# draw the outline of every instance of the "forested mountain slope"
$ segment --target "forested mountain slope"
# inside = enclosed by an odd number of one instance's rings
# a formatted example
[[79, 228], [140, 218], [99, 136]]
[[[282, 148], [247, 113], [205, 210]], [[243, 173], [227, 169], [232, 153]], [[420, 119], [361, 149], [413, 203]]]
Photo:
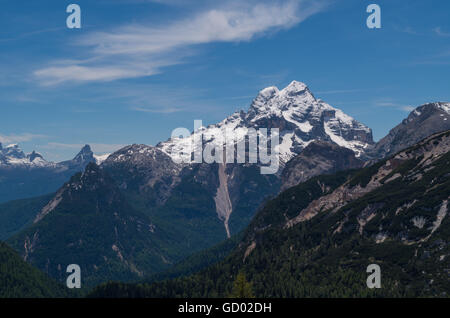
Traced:
[[76, 294], [71, 292], [64, 286], [51, 279], [41, 272], [22, 260], [17, 253], [4, 243], [0, 241], [0, 298], [29, 298], [52, 297], [62, 297], [75, 296]]
[[[287, 190], [271, 201], [260, 211], [247, 229], [239, 246], [223, 261], [191, 276], [145, 285], [106, 284], [97, 288], [91, 295], [110, 297], [134, 296], [141, 297], [217, 297], [230, 295], [237, 273], [245, 273], [255, 295], [261, 297], [355, 297], [378, 296], [388, 297], [411, 296], [432, 296], [445, 297], [450, 295], [450, 219], [448, 215], [448, 202], [450, 198], [450, 131], [434, 135], [403, 151], [370, 167], [315, 178]], [[366, 285], [367, 274], [366, 269], [369, 264], [379, 264], [382, 272], [382, 289], [368, 289]]]

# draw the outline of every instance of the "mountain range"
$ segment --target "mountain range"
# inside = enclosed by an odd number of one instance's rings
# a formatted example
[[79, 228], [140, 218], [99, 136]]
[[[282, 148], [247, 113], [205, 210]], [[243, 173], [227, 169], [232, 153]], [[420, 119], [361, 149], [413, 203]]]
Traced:
[[[368, 167], [319, 176], [288, 189], [269, 202], [258, 212], [233, 249], [226, 258], [192, 275], [144, 284], [107, 283], [98, 287], [91, 293], [91, 297], [228, 297], [237, 281], [245, 277], [248, 287], [256, 297], [286, 298], [315, 297], [448, 297], [450, 290], [450, 220], [448, 216], [448, 204], [450, 197], [450, 130], [428, 137], [416, 144]], [[371, 264], [379, 264], [381, 272], [381, 289], [369, 289], [366, 285], [367, 274], [365, 269]]]
[[[56, 164], [46, 162], [38, 154], [22, 155], [15, 145], [1, 150], [0, 180], [8, 179], [8, 172], [26, 176], [41, 173], [23, 183], [34, 189], [41, 187], [43, 196], [0, 204], [0, 235], [29, 262], [56, 279], [63, 279], [65, 266], [75, 263], [83, 267], [86, 284], [90, 286], [112, 279], [127, 281], [139, 279], [171, 268], [175, 264], [196, 252], [204, 250], [243, 231], [247, 232], [269, 206], [268, 218], [281, 218], [297, 229], [325, 210], [341, 208], [350, 203], [341, 199], [347, 197], [360, 198], [376, 190], [379, 184], [370, 182], [373, 173], [385, 159], [403, 149], [413, 146], [432, 134], [450, 129], [450, 103], [433, 103], [420, 106], [378, 143], [374, 143], [370, 129], [339, 110], [314, 97], [305, 84], [295, 81], [283, 89], [272, 87], [261, 90], [247, 112], [241, 111], [233, 114], [218, 124], [199, 128], [203, 136], [201, 147], [221, 142], [221, 133], [231, 131], [240, 138], [244, 138], [250, 128], [279, 128], [281, 142], [279, 146], [281, 166], [278, 174], [262, 175], [257, 164], [177, 163], [177, 153], [173, 151], [183, 144], [194, 141], [195, 134], [183, 139], [174, 138], [153, 146], [135, 144], [123, 148], [97, 163], [89, 147], [85, 147], [73, 160]], [[270, 202], [278, 202], [280, 207], [296, 206], [295, 211], [303, 204], [314, 204], [305, 212], [293, 216]], [[294, 195], [292, 204], [278, 201], [295, 187], [304, 189], [301, 195]], [[380, 206], [367, 207], [359, 221], [367, 223]], [[400, 177], [390, 167], [389, 173], [376, 177], [393, 181]], [[315, 202], [339, 189], [343, 191], [334, 194], [338, 202], [332, 207], [330, 199]], [[24, 196], [25, 191], [17, 191], [2, 180], [0, 185], [9, 191]], [[410, 157], [399, 166], [409, 171], [415, 159]], [[341, 188], [348, 180], [358, 180], [356, 186], [349, 188]], [[326, 225], [316, 225], [328, 236]], [[350, 192], [355, 187], [362, 190], [361, 195]], [[339, 220], [344, 228], [354, 223]], [[271, 223], [261, 225], [259, 229], [275, 226]], [[358, 231], [366, 231], [368, 227], [360, 224]], [[384, 226], [376, 235], [383, 236]], [[425, 171], [429, 166], [416, 166]], [[391, 164], [397, 168], [395, 159]], [[339, 171], [353, 169], [345, 173]]]
[[8, 145], [4, 148], [0, 142], [0, 203], [18, 199], [30, 198], [51, 193], [56, 191], [61, 186], [74, 174], [85, 169], [88, 163], [93, 162], [101, 163], [105, 158], [105, 156], [95, 156], [89, 145], [84, 146], [78, 154], [73, 159], [57, 163], [46, 161], [42, 155], [34, 151], [28, 154], [24, 153], [17, 144]]

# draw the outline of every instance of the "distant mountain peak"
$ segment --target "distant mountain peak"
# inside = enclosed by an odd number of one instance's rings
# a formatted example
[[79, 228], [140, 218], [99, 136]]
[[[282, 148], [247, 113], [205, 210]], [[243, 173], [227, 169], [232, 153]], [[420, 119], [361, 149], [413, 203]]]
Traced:
[[92, 157], [93, 155], [93, 154], [92, 150], [90, 146], [86, 144], [75, 157], [74, 160], [79, 160], [77, 159], [85, 160], [86, 157]]
[[27, 158], [31, 161], [29, 162], [34, 162], [34, 160], [40, 158], [38, 159], [44, 160], [43, 156], [40, 154], [34, 151], [32, 153], [27, 155]]
[[18, 144], [9, 144], [11, 145], [7, 145], [3, 150], [4, 155], [13, 159], [24, 159], [26, 156], [24, 152], [19, 148]]
[[[445, 115], [445, 113], [450, 115], [450, 103], [442, 102], [434, 102], [432, 103], [427, 103], [420, 106], [419, 106], [412, 111], [411, 111], [409, 115], [405, 120], [406, 121], [411, 121], [415, 118], [422, 116], [430, 116], [430, 114], [437, 113], [435, 112], [442, 114], [440, 115]], [[445, 116], [441, 116], [439, 117], [443, 117]]]
[[400, 124], [390, 130], [389, 134], [380, 140], [371, 151], [370, 156], [376, 158], [382, 158], [393, 154], [412, 145], [433, 134], [450, 129], [450, 103], [446, 102], [436, 102], [432, 103], [428, 103], [420, 106], [411, 111], [407, 118], [403, 120]]
[[85, 145], [75, 157], [71, 160], [65, 161], [58, 164], [66, 167], [70, 169], [83, 170], [88, 164], [92, 162], [96, 162], [96, 158], [95, 158], [91, 148], [89, 145]]
[[80, 151], [74, 158], [73, 161], [78, 162], [92, 162], [94, 157], [94, 155], [89, 145], [85, 145]]
[[86, 144], [81, 150], [80, 152], [92, 152], [90, 145]]
[[29, 154], [25, 154], [18, 144], [11, 144], [5, 147], [0, 144], [0, 166], [8, 168], [17, 167], [29, 167], [33, 168], [40, 167], [48, 167], [53, 165], [52, 163], [48, 162], [44, 159], [42, 155], [34, 151]]

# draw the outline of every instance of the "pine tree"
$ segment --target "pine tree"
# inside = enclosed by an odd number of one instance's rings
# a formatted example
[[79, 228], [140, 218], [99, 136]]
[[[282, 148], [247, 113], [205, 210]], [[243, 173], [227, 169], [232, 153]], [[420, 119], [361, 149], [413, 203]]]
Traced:
[[240, 272], [237, 276], [235, 281], [234, 282], [232, 293], [231, 292], [230, 298], [254, 298], [252, 284], [246, 280], [246, 275], [242, 272]]

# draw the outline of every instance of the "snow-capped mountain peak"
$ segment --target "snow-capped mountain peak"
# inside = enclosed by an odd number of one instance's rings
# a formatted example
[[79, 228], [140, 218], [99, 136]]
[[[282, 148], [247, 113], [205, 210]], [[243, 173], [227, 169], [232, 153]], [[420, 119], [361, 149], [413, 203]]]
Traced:
[[3, 148], [3, 154], [8, 157], [10, 157], [14, 159], [23, 159], [26, 157], [25, 153], [21, 150], [17, 144], [10, 144]]
[[34, 151], [29, 154], [25, 154], [20, 147], [16, 144], [12, 144], [5, 147], [0, 144], [0, 165], [10, 167], [14, 166], [31, 167], [43, 167], [53, 165], [46, 161], [41, 154], [37, 153]]
[[291, 96], [302, 95], [312, 95], [308, 87], [305, 83], [293, 80], [290, 84], [280, 91], [280, 95], [287, 95]]
[[[248, 128], [268, 128], [278, 128], [280, 133], [280, 142], [279, 149], [282, 162], [286, 162], [301, 151], [311, 142], [315, 140], [329, 141], [354, 151], [357, 156], [361, 156], [373, 142], [371, 129], [360, 123], [340, 110], [335, 108], [320, 100], [316, 99], [306, 84], [298, 81], [292, 81], [289, 85], [281, 90], [274, 86], [268, 87], [261, 90], [251, 104], [247, 113], [242, 111], [235, 113], [216, 125], [212, 125], [201, 129], [203, 136], [203, 144], [216, 141], [221, 142], [225, 131], [233, 131], [238, 138], [244, 138]], [[189, 138], [169, 140], [158, 145], [159, 148], [174, 158], [178, 156], [171, 149], [180, 149], [174, 145], [193, 144], [193, 135]]]

